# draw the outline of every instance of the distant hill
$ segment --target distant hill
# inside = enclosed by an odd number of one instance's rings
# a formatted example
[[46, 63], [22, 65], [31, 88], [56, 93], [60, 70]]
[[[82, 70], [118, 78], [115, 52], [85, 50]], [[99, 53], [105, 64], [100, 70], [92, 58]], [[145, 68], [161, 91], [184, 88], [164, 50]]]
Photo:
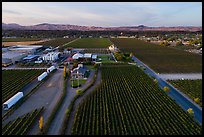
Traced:
[[84, 26], [65, 24], [53, 24], [45, 23], [34, 25], [27, 26], [23, 26], [18, 24], [13, 23], [9, 24], [2, 23], [2, 29], [6, 30], [10, 29], [33, 30], [73, 30], [90, 31], [111, 31], [115, 30], [122, 31], [202, 31], [202, 27], [191, 26], [187, 26], [169, 27], [150, 27], [142, 25], [136, 26], [131, 26], [113, 27], [102, 27], [88, 26]]

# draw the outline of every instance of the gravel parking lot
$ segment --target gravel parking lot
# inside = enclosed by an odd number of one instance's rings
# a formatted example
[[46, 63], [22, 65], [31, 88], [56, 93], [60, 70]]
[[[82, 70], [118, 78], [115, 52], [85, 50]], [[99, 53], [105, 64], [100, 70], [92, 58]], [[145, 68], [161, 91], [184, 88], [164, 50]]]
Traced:
[[[63, 90], [63, 70], [57, 70], [54, 74], [41, 85], [39, 89], [35, 92], [16, 110], [4, 121], [1, 123], [4, 124], [15, 119], [18, 117], [23, 115], [35, 109], [35, 108], [39, 108], [43, 106], [45, 107], [45, 110], [43, 114], [44, 120], [44, 122], [49, 115], [55, 105]], [[33, 129], [32, 127], [31, 133], [37, 133], [34, 131], [38, 130], [38, 123]], [[37, 129], [36, 127], [37, 125]], [[35, 132], [32, 132], [33, 131]]]

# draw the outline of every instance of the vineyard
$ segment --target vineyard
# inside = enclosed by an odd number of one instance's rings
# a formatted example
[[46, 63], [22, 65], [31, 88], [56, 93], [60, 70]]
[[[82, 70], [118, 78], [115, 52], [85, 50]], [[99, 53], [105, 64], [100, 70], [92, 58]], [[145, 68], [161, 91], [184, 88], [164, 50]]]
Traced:
[[40, 109], [36, 109], [33, 111], [24, 115], [21, 117], [19, 117], [13, 121], [8, 122], [8, 123], [3, 126], [2, 127], [2, 135], [26, 135], [30, 129], [31, 129], [33, 125], [39, 117], [44, 108], [43, 107]]
[[2, 70], [2, 103], [3, 103], [14, 95], [18, 92], [29, 83], [35, 79], [42, 73], [45, 71], [43, 70], [35, 69], [37, 70]]
[[97, 48], [99, 49], [94, 48], [90, 48], [88, 49], [87, 47], [85, 50], [84, 48], [84, 53], [91, 53], [104, 54], [109, 54], [110, 52], [108, 49], [104, 48]]
[[107, 65], [103, 64], [101, 67], [102, 82], [88, 97], [84, 99], [78, 107], [77, 110], [72, 128], [72, 134], [75, 135], [201, 135], [201, 126], [195, 122], [193, 118], [178, 105], [163, 91], [155, 84], [153, 80], [146, 75], [142, 70], [136, 67], [122, 64]]
[[109, 39], [103, 38], [83, 38], [79, 39], [67, 45], [65, 45], [65, 47], [80, 48], [106, 48], [111, 45], [111, 41], [110, 43]]
[[152, 43], [148, 43], [137, 39], [127, 38], [124, 39], [120, 38], [111, 39], [111, 41], [123, 51], [126, 52], [133, 52], [135, 56], [146, 64], [155, 71], [161, 73], [187, 73], [198, 72], [202, 72], [202, 56], [195, 54], [167, 47], [160, 46]]
[[195, 100], [193, 99], [199, 98], [200, 101], [201, 99], [201, 101], [197, 103], [202, 106], [202, 84], [202, 80], [168, 80], [168, 82], [170, 82], [173, 86], [177, 88], [182, 92], [184, 93], [192, 99]]
[[58, 38], [54, 39], [47, 41], [42, 42], [33, 44], [34, 45], [39, 45], [50, 46], [54, 48], [54, 47], [61, 46], [65, 44], [74, 40], [74, 38]]

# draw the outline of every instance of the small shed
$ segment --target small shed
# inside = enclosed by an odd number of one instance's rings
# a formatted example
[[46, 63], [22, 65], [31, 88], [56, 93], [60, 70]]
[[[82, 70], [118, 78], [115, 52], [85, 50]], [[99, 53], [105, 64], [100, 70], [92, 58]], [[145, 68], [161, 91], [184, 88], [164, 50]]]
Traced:
[[92, 61], [97, 61], [97, 55], [93, 54], [95, 55], [92, 55]]

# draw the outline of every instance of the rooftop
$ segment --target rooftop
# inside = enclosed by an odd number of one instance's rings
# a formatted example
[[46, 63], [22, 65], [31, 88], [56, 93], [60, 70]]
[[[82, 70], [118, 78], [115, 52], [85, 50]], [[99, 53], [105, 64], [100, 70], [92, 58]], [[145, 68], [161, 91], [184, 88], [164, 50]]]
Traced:
[[85, 53], [84, 56], [84, 58], [91, 58], [92, 54], [90, 53]]
[[92, 59], [97, 59], [97, 55], [93, 54], [95, 55], [92, 55]]
[[27, 55], [25, 53], [12, 51], [10, 51], [2, 53], [2, 58], [8, 58], [9, 59], [17, 57], [21, 55]]
[[26, 60], [32, 59], [36, 57], [39, 57], [39, 55], [29, 55], [26, 57], [22, 59], [24, 60], [28, 59]]
[[73, 55], [72, 58], [74, 59], [78, 59], [83, 57], [83, 54], [79, 53], [77, 53]]
[[11, 63], [12, 61], [11, 60], [6, 58], [2, 58], [2, 63], [6, 64], [7, 63]]

